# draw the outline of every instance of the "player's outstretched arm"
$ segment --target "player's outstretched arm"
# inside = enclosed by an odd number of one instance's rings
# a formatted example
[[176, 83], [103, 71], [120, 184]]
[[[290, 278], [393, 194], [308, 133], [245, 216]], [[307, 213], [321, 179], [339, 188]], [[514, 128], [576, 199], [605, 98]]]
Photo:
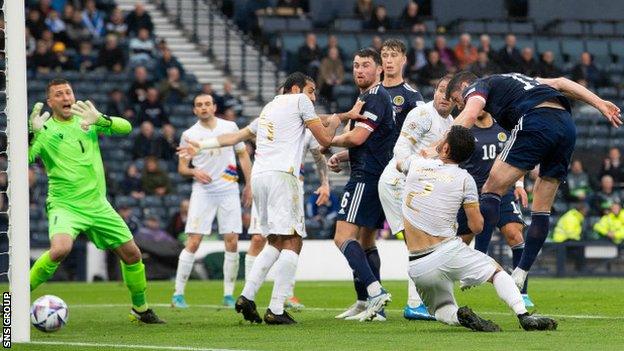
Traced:
[[98, 127], [98, 131], [107, 134], [122, 135], [126, 135], [130, 133], [132, 129], [131, 124], [123, 118], [117, 117], [110, 117], [99, 112], [92, 102], [87, 100], [87, 102], [79, 101], [72, 105], [71, 110], [72, 114], [76, 115], [82, 118], [81, 127], [86, 130], [88, 129], [90, 125], [95, 125]]
[[482, 97], [477, 96], [473, 96], [468, 98], [465, 104], [465, 107], [454, 121], [453, 124], [456, 125], [461, 125], [467, 128], [471, 128], [475, 123], [478, 116], [482, 113], [485, 106], [485, 102]]
[[340, 124], [340, 119], [336, 116], [331, 116], [327, 121], [327, 127], [322, 122], [320, 123], [316, 122], [306, 123], [306, 127], [310, 130], [314, 137], [322, 147], [327, 147], [331, 145], [332, 140], [335, 136], [336, 130]]
[[614, 103], [604, 100], [583, 86], [573, 81], [563, 77], [557, 78], [537, 78], [538, 82], [548, 85], [558, 90], [567, 96], [574, 99], [582, 101], [592, 106], [601, 112], [606, 119], [616, 128], [622, 125], [620, 110]]
[[191, 158], [199, 153], [202, 149], [211, 149], [234, 145], [240, 142], [255, 138], [255, 134], [248, 128], [244, 128], [236, 132], [223, 134], [216, 137], [207, 138], [200, 141], [195, 140], [191, 140], [187, 138], [184, 139], [187, 145], [178, 147], [177, 150], [180, 157], [185, 158]]
[[331, 146], [346, 147], [346, 148], [355, 147], [363, 144], [368, 138], [372, 132], [372, 131], [367, 128], [360, 126], [356, 125], [353, 129], [338, 136], [335, 136], [331, 142]]

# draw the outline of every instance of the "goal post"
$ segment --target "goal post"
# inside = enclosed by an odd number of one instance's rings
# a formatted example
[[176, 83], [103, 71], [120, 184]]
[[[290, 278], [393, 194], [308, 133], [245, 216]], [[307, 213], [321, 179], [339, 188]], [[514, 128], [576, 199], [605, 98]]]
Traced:
[[30, 342], [30, 328], [29, 315], [30, 297], [29, 278], [30, 256], [29, 242], [30, 238], [29, 221], [28, 162], [27, 112], [26, 59], [25, 36], [25, 0], [4, 0], [5, 40], [6, 64], [6, 95], [7, 103], [6, 111], [7, 121], [8, 189], [7, 193], [9, 206], [8, 210], [9, 222], [8, 232], [9, 242], [9, 268], [8, 275], [11, 297], [11, 336], [12, 342]]

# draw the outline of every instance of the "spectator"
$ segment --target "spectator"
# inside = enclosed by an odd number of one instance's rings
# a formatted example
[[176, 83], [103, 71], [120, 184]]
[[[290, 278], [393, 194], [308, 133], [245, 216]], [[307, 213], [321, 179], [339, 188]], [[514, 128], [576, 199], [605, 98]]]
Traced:
[[132, 208], [127, 205], [120, 205], [118, 211], [119, 214], [126, 224], [130, 230], [133, 236], [137, 234], [142, 227], [141, 221], [138, 217], [134, 215]]
[[28, 10], [28, 15], [26, 21], [26, 27], [30, 28], [31, 33], [36, 40], [41, 39], [41, 36], [44, 30], [46, 30], [48, 27], [45, 22], [45, 17], [43, 17], [39, 11], [35, 9]]
[[223, 109], [223, 97], [215, 92], [212, 87], [212, 83], [204, 83], [202, 86], [201, 94], [206, 94], [212, 96], [214, 102], [217, 106], [217, 110]]
[[107, 115], [112, 116], [118, 116], [123, 117], [129, 121], [134, 125], [136, 124], [134, 120], [135, 116], [135, 112], [128, 103], [126, 97], [121, 90], [115, 88], [109, 92], [109, 100], [105, 111]]
[[600, 172], [600, 176], [606, 175], [610, 175], [613, 179], [617, 188], [621, 187], [624, 180], [624, 165], [621, 160], [621, 154], [619, 148], [613, 147], [609, 150], [608, 157], [603, 160], [603, 164]]
[[144, 168], [141, 180], [143, 189], [147, 195], [154, 195], [163, 196], [171, 192], [171, 185], [169, 177], [165, 171], [161, 170], [159, 165], [158, 160], [155, 156], [145, 156]]
[[221, 117], [222, 118], [229, 121], [236, 122], [237, 118], [237, 116], [233, 109], [231, 108], [226, 108]]
[[490, 60], [486, 52], [480, 49], [479, 48], [477, 59], [475, 63], [470, 66], [470, 70], [477, 76], [482, 77], [489, 75], [494, 74], [498, 72], [498, 68], [496, 64]]
[[179, 254], [182, 248], [180, 243], [169, 235], [161, 226], [159, 217], [153, 214], [147, 214], [143, 225], [134, 237], [136, 243], [146, 258], [146, 271], [147, 279], [167, 279], [175, 276], [175, 272]]
[[554, 55], [552, 51], [545, 51], [541, 56], [541, 60], [539, 64], [538, 63], [538, 68], [539, 76], [545, 78], [552, 78], [559, 77], [563, 75], [562, 71], [554, 64]]
[[141, 103], [139, 110], [137, 122], [140, 124], [145, 121], [150, 121], [156, 128], [160, 128], [165, 124], [169, 124], [169, 119], [164, 106], [160, 98], [159, 91], [154, 87], [150, 87], [147, 89], [147, 93], [145, 101]]
[[391, 24], [389, 19], [387, 15], [387, 11], [384, 5], [380, 5], [375, 8], [374, 13], [372, 17], [367, 26], [369, 30], [370, 29], [378, 32], [383, 33], [390, 29], [391, 29]]
[[134, 163], [130, 163], [127, 169], [123, 180], [120, 185], [121, 190], [124, 195], [130, 196], [136, 199], [141, 199], [145, 197], [145, 193], [142, 188], [141, 175], [137, 167]]
[[48, 48], [45, 42], [41, 40], [38, 40], [35, 52], [31, 57], [31, 61], [29, 66], [35, 71], [39, 73], [48, 73], [58, 65], [56, 57]]
[[243, 105], [242, 100], [234, 95], [234, 90], [231, 81], [225, 79], [223, 86], [224, 95], [222, 96], [223, 106], [223, 110], [232, 109], [235, 113], [237, 117], [242, 116], [243, 110]]
[[143, 65], [147, 64], [152, 61], [155, 49], [155, 45], [154, 41], [150, 36], [149, 31], [145, 28], [140, 28], [137, 37], [131, 39], [129, 43], [130, 61], [132, 65]]
[[592, 210], [594, 214], [602, 214], [604, 210], [608, 209], [613, 203], [621, 203], [621, 196], [619, 192], [614, 189], [614, 185], [613, 178], [609, 175], [603, 175], [601, 179], [600, 190], [594, 194], [592, 205]]
[[104, 35], [105, 31], [104, 17], [102, 13], [96, 8], [96, 4], [95, 0], [87, 0], [85, 4], [84, 9], [82, 15], [82, 21], [85, 26], [93, 38], [98, 39]]
[[36, 170], [34, 167], [30, 166], [28, 169], [29, 196], [30, 203], [30, 207], [37, 207], [44, 203], [45, 204], [46, 192], [37, 182], [38, 178]]
[[155, 132], [153, 124], [149, 121], [144, 121], [140, 126], [140, 130], [139, 134], [135, 137], [134, 141], [133, 152], [133, 159], [143, 158], [147, 156], [161, 156], [161, 150], [160, 148], [162, 144]]
[[491, 41], [490, 36], [486, 34], [482, 34], [480, 37], [480, 47], [479, 45], [478, 51], [483, 51], [487, 54], [489, 61], [496, 64], [497, 62], [497, 56], [495, 52], [491, 47]]
[[51, 5], [51, 0], [39, 0], [37, 10], [41, 13], [42, 17], [45, 17], [49, 15], [49, 14], [53, 9], [53, 7]]
[[418, 13], [419, 9], [419, 5], [413, 1], [409, 1], [404, 10], [401, 16], [400, 21], [400, 28], [406, 30], [410, 31], [412, 33], [423, 33], [426, 31], [426, 27]]
[[105, 44], [99, 52], [98, 61], [97, 65], [115, 73], [121, 73], [125, 66], [125, 56], [123, 50], [119, 47], [118, 42], [118, 37], [113, 34], [108, 34], [105, 40]]
[[127, 15], [125, 21], [127, 25], [128, 29], [128, 35], [133, 36], [138, 35], [139, 29], [143, 28], [147, 29], [149, 34], [153, 33], [154, 26], [150, 15], [145, 10], [144, 6], [141, 2], [135, 3], [135, 9]]
[[300, 16], [307, 12], [304, 8], [304, 1], [296, 0], [278, 0], [275, 9], [275, 14], [279, 16], [296, 16], [294, 15]]
[[354, 11], [355, 15], [364, 21], [370, 21], [372, 17], [373, 13], [373, 4], [372, 0], [357, 0]]
[[581, 238], [584, 220], [587, 213], [587, 205], [583, 202], [579, 202], [571, 209], [561, 216], [556, 225], [553, 232], [553, 242], [559, 243], [571, 240], [580, 242]]
[[602, 236], [611, 240], [614, 244], [618, 245], [624, 241], [624, 214], [621, 210], [621, 206], [619, 202], [613, 202], [609, 208], [609, 212], [602, 216], [600, 220], [593, 227], [594, 231]]
[[66, 24], [70, 22], [73, 18], [75, 12], [75, 8], [70, 2], [63, 7], [63, 13], [62, 18], [63, 20]]
[[372, 37], [371, 43], [371, 47], [379, 53], [381, 53], [381, 49], [383, 44], [383, 40], [382, 39], [379, 35], [376, 35]]
[[179, 70], [175, 67], [170, 67], [167, 71], [167, 78], [160, 82], [159, 89], [160, 94], [166, 103], [173, 104], [178, 104], [182, 102], [184, 98], [188, 95], [188, 88], [186, 84], [181, 79]]
[[454, 53], [459, 69], [464, 70], [472, 64], [477, 61], [477, 48], [472, 45], [471, 40], [471, 36], [467, 33], [463, 33], [460, 37], [458, 43], [455, 48]]
[[425, 43], [422, 37], [419, 36], [414, 38], [412, 42], [412, 46], [407, 54], [407, 69], [409, 77], [413, 76], [422, 68], [427, 64], [427, 52], [425, 48]]
[[589, 177], [583, 170], [583, 166], [580, 160], [574, 160], [572, 163], [570, 172], [567, 177], [567, 180], [565, 186], [565, 190], [566, 200], [571, 202], [586, 201], [589, 196], [591, 191]]
[[345, 61], [347, 58], [344, 51], [339, 45], [337, 36], [331, 33], [328, 37], [328, 42], [327, 46], [323, 49], [323, 57], [327, 57], [329, 54], [329, 50], [332, 48], [336, 48], [338, 51], [341, 61]]
[[440, 61], [446, 68], [447, 72], [453, 72], [456, 70], [455, 67], [456, 60], [453, 51], [447, 47], [446, 39], [443, 35], [438, 35], [435, 40], [434, 46], [434, 50], [438, 52], [438, 56]]
[[167, 231], [172, 237], [177, 239], [181, 234], [184, 234], [185, 230], [186, 223], [188, 218], [189, 200], [185, 199], [180, 202], [180, 208], [178, 212], [174, 214], [169, 223], [167, 227]]
[[524, 47], [521, 52], [521, 60], [519, 66], [519, 72], [530, 77], [534, 77], [538, 76], [539, 71], [538, 70], [538, 66], [533, 54], [533, 49], [529, 47]]
[[337, 216], [340, 209], [339, 200], [332, 192], [330, 194], [328, 202], [324, 205], [318, 206], [316, 202], [318, 198], [318, 194], [313, 194], [309, 196], [306, 205], [306, 224], [320, 229], [321, 236], [328, 239], [334, 231], [333, 229], [335, 225]]
[[319, 87], [319, 94], [328, 102], [333, 102], [333, 88], [338, 85], [342, 84], [344, 77], [344, 67], [339, 55], [338, 51], [335, 47], [330, 49], [329, 55], [322, 60], [320, 67], [317, 86]]
[[172, 67], [177, 68], [180, 74], [181, 79], [184, 79], [185, 75], [185, 71], [181, 63], [173, 56], [171, 50], [166, 47], [162, 51], [161, 56], [158, 60], [156, 66], [155, 73], [156, 71], [156, 79], [163, 79], [167, 77], [167, 70]]
[[580, 62], [572, 69], [571, 76], [574, 81], [578, 82], [583, 85], [592, 88], [599, 87], [603, 85], [603, 79], [602, 75], [600, 71], [593, 62], [593, 58], [589, 52], [583, 52], [580, 58]]
[[148, 79], [148, 75], [147, 70], [144, 66], [137, 66], [134, 70], [134, 80], [131, 85], [128, 92], [129, 99], [132, 104], [142, 103], [145, 99], [147, 94], [147, 89], [153, 86], [153, 83]]
[[123, 38], [127, 37], [128, 27], [124, 20], [122, 12], [120, 8], [116, 7], [112, 12], [106, 25], [106, 29], [107, 33], [115, 35], [119, 38]]
[[27, 59], [30, 60], [30, 59], [35, 52], [36, 51], [37, 41], [32, 35], [29, 28], [27, 27], [25, 28], [26, 40], [25, 38], [26, 46], [26, 51]]
[[322, 54], [321, 50], [318, 45], [316, 35], [312, 33], [308, 33], [306, 36], [305, 43], [299, 48], [298, 53], [298, 57], [300, 66], [300, 70], [308, 75], [314, 79], [316, 78], [319, 67]]
[[161, 133], [162, 135], [160, 139], [161, 146], [160, 147], [161, 152], [160, 154], [160, 158], [169, 161], [174, 160], [177, 150], [178, 144], [176, 138], [176, 131], [172, 124], [165, 124], [161, 129]]
[[520, 63], [522, 59], [520, 52], [516, 47], [516, 39], [515, 35], [511, 34], [507, 34], [505, 38], [505, 43], [504, 47], [500, 49], [497, 56], [499, 61], [500, 68], [504, 73], [513, 72], [518, 72], [520, 68]]
[[444, 64], [440, 60], [438, 51], [433, 50], [428, 53], [428, 61], [427, 65], [422, 68], [419, 72], [419, 83], [421, 84], [428, 85], [433, 87], [437, 84], [438, 80], [445, 76], [448, 72]]
[[52, 45], [52, 52], [55, 56], [56, 65], [53, 69], [68, 70], [73, 70], [77, 69], [72, 58], [70, 58], [66, 50], [65, 44], [61, 42], [57, 42]]
[[68, 22], [66, 22], [66, 31], [69, 42], [67, 43], [69, 47], [78, 48], [79, 43], [83, 41], [90, 41], [92, 38], [91, 34], [84, 24], [82, 20], [82, 11], [74, 11], [72, 19]]
[[60, 17], [58, 12], [52, 10], [46, 19], [45, 18], [45, 22], [47, 29], [51, 31], [54, 35], [55, 39], [59, 41], [67, 42], [66, 24]]
[[81, 72], [85, 72], [93, 70], [97, 65], [97, 58], [93, 51], [93, 44], [89, 41], [84, 41], [79, 44], [79, 48], [78, 52], [74, 55], [73, 60], [73, 69], [77, 70]]

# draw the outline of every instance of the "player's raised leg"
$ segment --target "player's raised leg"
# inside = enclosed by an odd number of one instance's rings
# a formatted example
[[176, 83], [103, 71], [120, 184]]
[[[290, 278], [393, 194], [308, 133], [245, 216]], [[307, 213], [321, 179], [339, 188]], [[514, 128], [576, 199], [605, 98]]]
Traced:
[[50, 249], [42, 254], [35, 262], [30, 271], [30, 290], [33, 291], [40, 285], [50, 279], [54, 274], [60, 264], [66, 256], [70, 253], [73, 246], [73, 237], [68, 234], [58, 233], [51, 236], [50, 245]]

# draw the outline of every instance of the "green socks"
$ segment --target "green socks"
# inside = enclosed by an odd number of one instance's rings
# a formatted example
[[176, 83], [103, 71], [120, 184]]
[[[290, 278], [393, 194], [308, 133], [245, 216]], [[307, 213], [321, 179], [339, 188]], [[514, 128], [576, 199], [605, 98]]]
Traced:
[[30, 290], [32, 291], [52, 277], [55, 272], [60, 264], [60, 262], [56, 262], [52, 261], [49, 255], [49, 251], [46, 251], [37, 259], [30, 271]]
[[145, 292], [147, 283], [145, 273], [145, 267], [142, 261], [136, 262], [138, 263], [128, 265], [121, 261], [122, 275], [124, 282], [130, 291], [133, 308], [138, 312], [143, 312], [147, 310], [146, 296]]

